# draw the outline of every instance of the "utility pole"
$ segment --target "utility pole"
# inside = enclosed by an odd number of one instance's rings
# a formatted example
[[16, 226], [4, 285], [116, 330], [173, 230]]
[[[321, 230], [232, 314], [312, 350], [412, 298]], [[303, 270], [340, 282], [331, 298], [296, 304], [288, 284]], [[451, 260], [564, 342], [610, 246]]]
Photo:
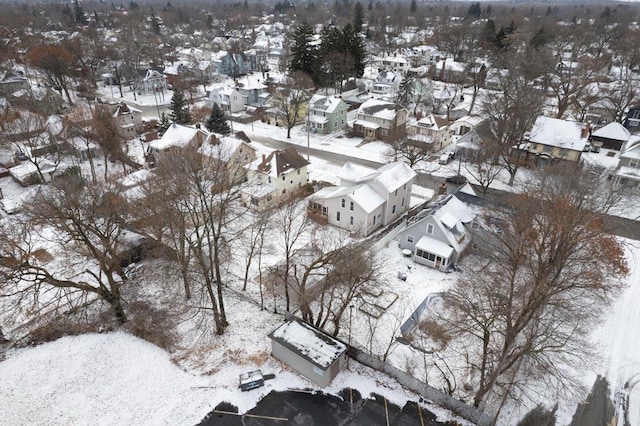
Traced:
[[350, 305], [349, 306], [349, 332], [348, 337], [347, 358], [347, 370], [349, 367], [349, 362], [350, 358], [349, 354], [351, 345], [352, 323], [352, 316], [354, 305], [352, 304]]

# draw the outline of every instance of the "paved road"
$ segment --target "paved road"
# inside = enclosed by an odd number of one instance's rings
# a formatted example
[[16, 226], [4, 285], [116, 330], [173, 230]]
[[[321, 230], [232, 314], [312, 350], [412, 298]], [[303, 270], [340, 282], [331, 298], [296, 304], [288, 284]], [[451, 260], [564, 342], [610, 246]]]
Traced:
[[325, 394], [294, 391], [278, 392], [272, 391], [261, 400], [256, 407], [244, 414], [238, 416], [236, 408], [226, 403], [221, 404], [204, 418], [198, 426], [231, 425], [293, 425], [316, 426], [334, 425], [367, 426], [428, 426], [447, 425], [447, 423], [438, 422], [435, 415], [414, 402], [409, 402], [402, 408], [392, 404], [383, 397], [376, 395], [371, 399], [362, 399], [357, 391], [346, 389], [341, 392], [341, 397]]
[[[333, 152], [325, 151], [321, 149], [302, 147], [297, 144], [292, 144], [298, 148], [304, 156], [307, 152], [313, 156], [325, 160], [340, 166], [349, 161], [370, 167], [377, 168], [384, 164], [375, 161], [353, 157], [343, 154]], [[608, 231], [615, 235], [636, 240], [640, 240], [640, 221], [625, 218], [621, 217], [608, 215], [605, 224]], [[277, 140], [265, 135], [247, 132], [248, 136], [253, 140], [275, 149], [283, 149], [291, 145], [288, 142]], [[439, 186], [443, 183], [444, 178], [430, 175], [431, 174], [420, 173], [416, 180], [419, 185], [437, 191]], [[512, 193], [495, 189], [490, 189], [484, 197], [490, 201], [501, 202], [506, 197]], [[449, 193], [453, 191], [457, 188], [452, 184], [447, 184]]]

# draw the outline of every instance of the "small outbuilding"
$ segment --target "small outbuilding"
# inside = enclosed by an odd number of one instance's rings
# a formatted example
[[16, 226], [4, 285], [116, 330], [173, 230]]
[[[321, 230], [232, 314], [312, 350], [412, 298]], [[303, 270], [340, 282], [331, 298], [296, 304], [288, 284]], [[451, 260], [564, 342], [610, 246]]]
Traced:
[[345, 365], [347, 345], [324, 332], [298, 319], [293, 319], [285, 322], [268, 335], [272, 342], [272, 355], [321, 387], [326, 387]]

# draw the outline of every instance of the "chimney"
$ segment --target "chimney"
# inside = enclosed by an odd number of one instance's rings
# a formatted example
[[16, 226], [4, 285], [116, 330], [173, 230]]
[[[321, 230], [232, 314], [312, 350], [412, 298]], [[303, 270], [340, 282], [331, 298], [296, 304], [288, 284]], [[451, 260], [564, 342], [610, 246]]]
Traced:
[[262, 164], [264, 164], [266, 160], [266, 156], [263, 152], [262, 157]]
[[591, 129], [590, 122], [587, 122], [584, 128], [582, 129], [581, 138], [582, 139], [589, 138]]

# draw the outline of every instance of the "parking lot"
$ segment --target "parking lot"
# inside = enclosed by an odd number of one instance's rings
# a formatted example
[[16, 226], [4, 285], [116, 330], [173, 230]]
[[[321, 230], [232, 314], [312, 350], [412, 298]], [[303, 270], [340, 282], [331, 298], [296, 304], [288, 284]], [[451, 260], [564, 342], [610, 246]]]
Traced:
[[346, 389], [338, 396], [304, 391], [271, 392], [260, 401], [256, 407], [246, 413], [239, 415], [236, 408], [225, 402], [219, 405], [199, 424], [203, 426], [222, 425], [302, 425], [309, 426], [340, 425], [369, 426], [379, 425], [390, 426], [419, 426], [452, 425], [456, 423], [448, 423], [436, 422], [434, 414], [414, 402], [408, 402], [401, 408], [391, 403], [381, 396], [375, 394], [373, 399], [362, 399], [357, 391]]

